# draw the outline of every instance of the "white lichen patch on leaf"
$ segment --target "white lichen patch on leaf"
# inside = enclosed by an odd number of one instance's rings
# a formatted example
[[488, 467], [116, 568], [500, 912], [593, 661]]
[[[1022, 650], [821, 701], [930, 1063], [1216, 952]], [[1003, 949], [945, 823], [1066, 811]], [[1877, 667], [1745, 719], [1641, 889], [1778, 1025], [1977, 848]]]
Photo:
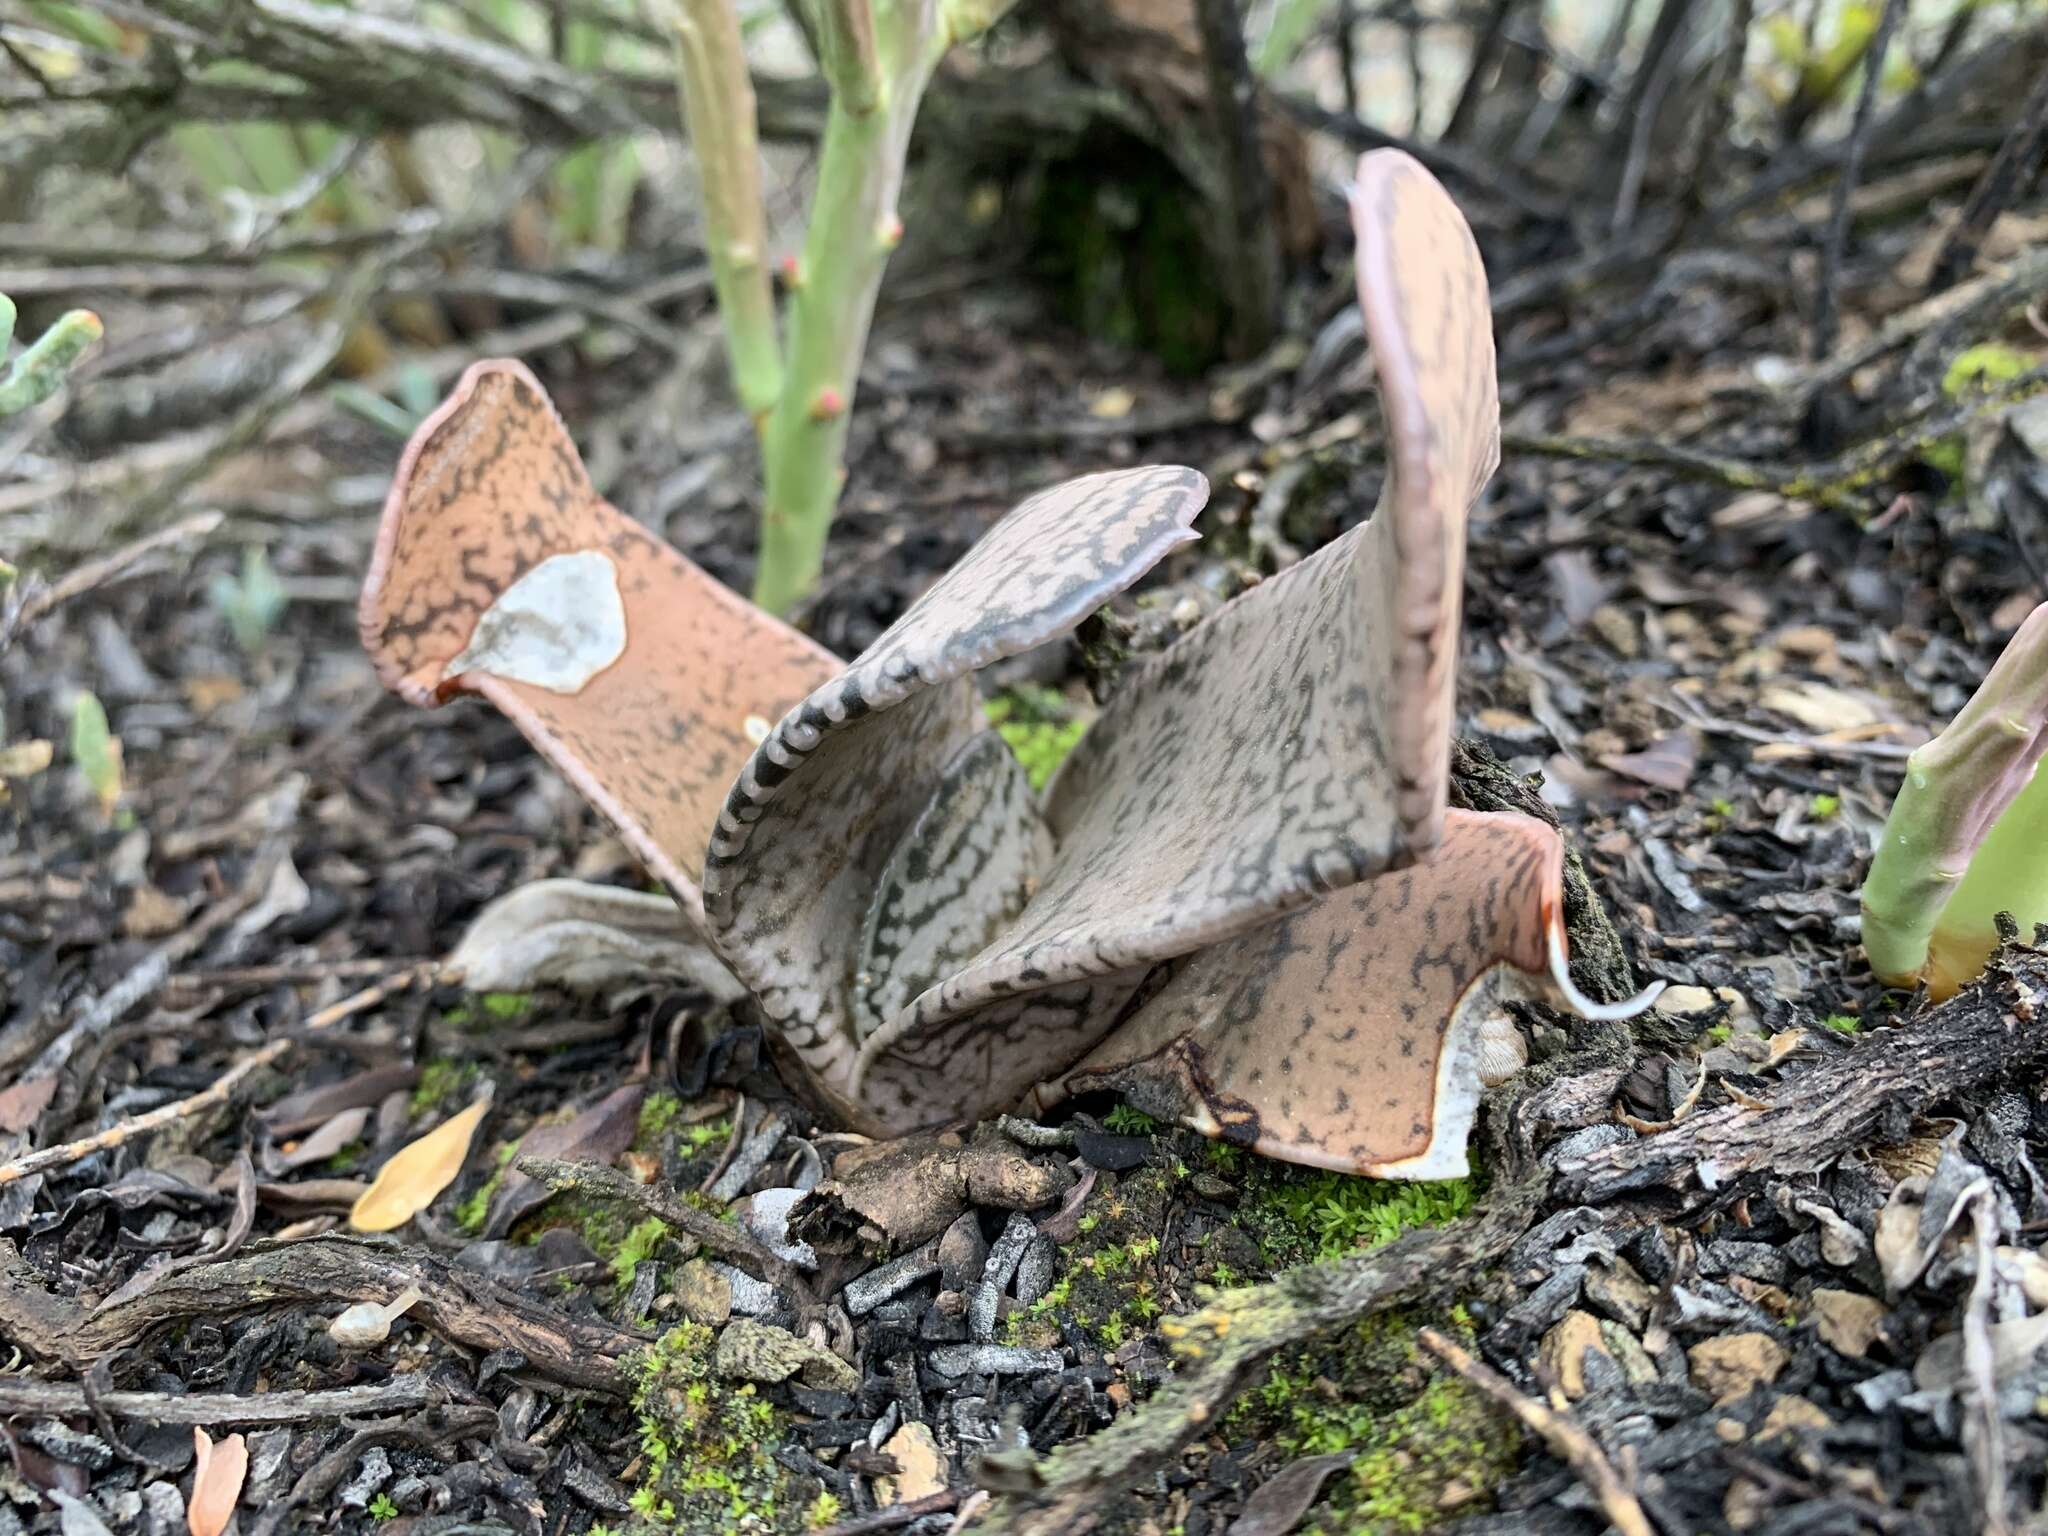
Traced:
[[593, 549], [548, 557], [511, 584], [482, 615], [466, 647], [447, 665], [448, 678], [476, 670], [564, 694], [574, 694], [623, 655], [628, 639], [616, 567], [610, 557]]

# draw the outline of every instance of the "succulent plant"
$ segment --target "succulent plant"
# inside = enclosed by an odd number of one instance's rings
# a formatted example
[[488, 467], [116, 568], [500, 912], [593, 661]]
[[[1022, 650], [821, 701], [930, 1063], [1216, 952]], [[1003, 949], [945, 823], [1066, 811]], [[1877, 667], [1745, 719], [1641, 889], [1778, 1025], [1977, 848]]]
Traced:
[[2048, 603], [2026, 617], [1976, 692], [1945, 730], [1912, 754], [1862, 891], [1862, 936], [1874, 973], [1888, 985], [1911, 986], [1924, 981], [1935, 999], [1948, 997], [1980, 972], [1997, 943], [1996, 915], [2011, 913], [2024, 933], [2048, 919], [2048, 775], [2036, 771], [2048, 747]]
[[1469, 229], [1434, 179], [1408, 156], [1383, 150], [1361, 160], [1353, 195], [1360, 296], [1387, 418], [1389, 475], [1372, 520], [1243, 595], [1128, 676], [1040, 797], [980, 709], [973, 671], [1058, 637], [1189, 539], [1208, 487], [1193, 469], [1157, 466], [1086, 476], [1017, 506], [850, 666], [729, 592], [599, 499], [539, 386], [517, 363], [478, 364], [409, 446], [387, 508], [361, 610], [364, 639], [387, 683], [422, 704], [474, 690], [506, 712], [670, 887], [686, 922], [759, 1004], [796, 1079], [820, 1107], [871, 1133], [896, 1133], [1100, 1087], [1117, 1089], [1141, 1109], [1289, 1160], [1394, 1177], [1462, 1172], [1486, 1024], [1507, 992], [1532, 985], [1592, 1016], [1621, 1016], [1649, 1000], [1598, 1006], [1576, 993], [1566, 972], [1560, 836], [1533, 818], [1446, 810], [1465, 516], [1497, 462], [1498, 414], [1485, 277]]
[[[104, 333], [100, 319], [88, 310], [68, 311], [13, 359], [11, 366], [0, 377], [0, 420], [34, 407], [58, 391], [70, 370]], [[0, 358], [4, 356], [13, 337], [17, 314], [13, 301], [0, 294]]]
[[698, 168], [709, 257], [736, 393], [759, 430], [766, 484], [754, 600], [779, 614], [815, 584], [844, 475], [844, 451], [862, 355], [884, 268], [904, 233], [897, 207], [911, 131], [926, 86], [946, 50], [992, 27], [1013, 0], [823, 0], [815, 9], [815, 45], [830, 94], [815, 191], [802, 254], [787, 265], [788, 333], [786, 349], [778, 333], [760, 180], [755, 103], [733, 0], [666, 0], [674, 25], [683, 116]]

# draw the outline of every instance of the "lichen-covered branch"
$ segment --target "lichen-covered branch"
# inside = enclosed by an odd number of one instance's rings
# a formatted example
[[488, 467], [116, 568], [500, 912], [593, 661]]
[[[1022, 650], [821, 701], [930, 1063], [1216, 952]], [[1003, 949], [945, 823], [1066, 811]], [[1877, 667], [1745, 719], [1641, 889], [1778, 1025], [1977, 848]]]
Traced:
[[1448, 1293], [1508, 1250], [1534, 1221], [1544, 1195], [1544, 1177], [1499, 1187], [1482, 1213], [1439, 1228], [1411, 1230], [1381, 1248], [1294, 1270], [1266, 1284], [1223, 1293], [1196, 1313], [1162, 1322], [1160, 1332], [1180, 1365], [1176, 1376], [1144, 1404], [1094, 1436], [1061, 1448], [1040, 1469], [1043, 1480], [1035, 1493], [1009, 1495], [980, 1529], [994, 1536], [1051, 1536], [1084, 1528], [1107, 1494], [1142, 1480], [1215, 1424], [1238, 1394], [1257, 1380], [1274, 1355], [1289, 1346], [1396, 1306]]

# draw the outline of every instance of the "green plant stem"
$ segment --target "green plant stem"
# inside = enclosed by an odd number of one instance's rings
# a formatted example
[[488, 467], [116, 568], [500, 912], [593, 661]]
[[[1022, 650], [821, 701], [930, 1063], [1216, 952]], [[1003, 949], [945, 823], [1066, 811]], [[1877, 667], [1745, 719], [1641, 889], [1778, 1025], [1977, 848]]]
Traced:
[[929, 65], [907, 78], [901, 72], [890, 81], [886, 103], [863, 115], [852, 112], [835, 99], [828, 113], [817, 191], [791, 310], [786, 390], [762, 429], [766, 491], [754, 601], [772, 612], [783, 612], [815, 583], [844, 475], [844, 453], [859, 368], [884, 268], [898, 233], [895, 208], [916, 101], [929, 75]]
[[91, 311], [75, 310], [63, 315], [16, 359], [0, 383], [0, 419], [34, 407], [57, 391], [69, 370], [103, 334], [102, 323]]
[[710, 265], [737, 395], [744, 409], [759, 423], [775, 405], [782, 389], [782, 367], [767, 254], [766, 220], [761, 191], [756, 104], [733, 0], [678, 0], [672, 11], [679, 85], [684, 121], [698, 167]]
[[2015, 917], [2022, 938], [2030, 940], [2034, 924], [2048, 922], [2048, 774], [2037, 770], [2027, 786], [1997, 820], [1976, 851], [1963, 878], [1941, 911], [1928, 945], [1927, 958], [1930, 991], [1945, 996], [1979, 973], [1998, 943], [1995, 916], [2003, 911]]

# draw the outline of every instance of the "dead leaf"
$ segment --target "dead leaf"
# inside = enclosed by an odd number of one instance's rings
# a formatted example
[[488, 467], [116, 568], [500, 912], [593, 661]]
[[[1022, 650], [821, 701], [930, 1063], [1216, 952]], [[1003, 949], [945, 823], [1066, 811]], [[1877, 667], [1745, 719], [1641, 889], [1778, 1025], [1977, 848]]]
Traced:
[[46, 770], [53, 760], [54, 748], [50, 741], [42, 739], [29, 739], [0, 748], [0, 778], [27, 778]]
[[350, 1213], [350, 1227], [366, 1233], [396, 1230], [433, 1202], [458, 1176], [469, 1153], [474, 1135], [491, 1105], [487, 1097], [477, 1101], [430, 1132], [404, 1147], [383, 1166], [370, 1188], [356, 1202]]
[[1294, 1530], [1310, 1509], [1328, 1478], [1352, 1464], [1354, 1453], [1337, 1453], [1300, 1459], [1283, 1468], [1247, 1499], [1239, 1517], [1229, 1527], [1227, 1536], [1283, 1536]]
[[878, 1505], [908, 1503], [946, 1490], [945, 1468], [931, 1430], [922, 1423], [914, 1420], [901, 1425], [883, 1446], [881, 1451], [895, 1460], [898, 1470], [894, 1476], [876, 1478], [875, 1492]]
[[194, 1426], [195, 1460], [193, 1491], [187, 1507], [187, 1522], [190, 1536], [220, 1536], [233, 1518], [247, 1471], [248, 1458], [243, 1436], [236, 1433], [215, 1444], [204, 1429]]
[[1863, 729], [1879, 722], [1877, 712], [1866, 700], [1828, 685], [1809, 681], [1792, 681], [1773, 684], [1762, 689], [1758, 701], [1763, 708], [1788, 716], [1810, 731], [1821, 733]]
[[53, 1098], [58, 1084], [58, 1077], [52, 1073], [15, 1083], [0, 1091], [0, 1132], [16, 1134], [28, 1131], [36, 1122]]
[[1598, 760], [1601, 765], [1616, 773], [1656, 787], [1674, 791], [1682, 791], [1689, 782], [1698, 759], [1699, 744], [1691, 732], [1680, 730], [1667, 733], [1641, 752], [1603, 755]]

